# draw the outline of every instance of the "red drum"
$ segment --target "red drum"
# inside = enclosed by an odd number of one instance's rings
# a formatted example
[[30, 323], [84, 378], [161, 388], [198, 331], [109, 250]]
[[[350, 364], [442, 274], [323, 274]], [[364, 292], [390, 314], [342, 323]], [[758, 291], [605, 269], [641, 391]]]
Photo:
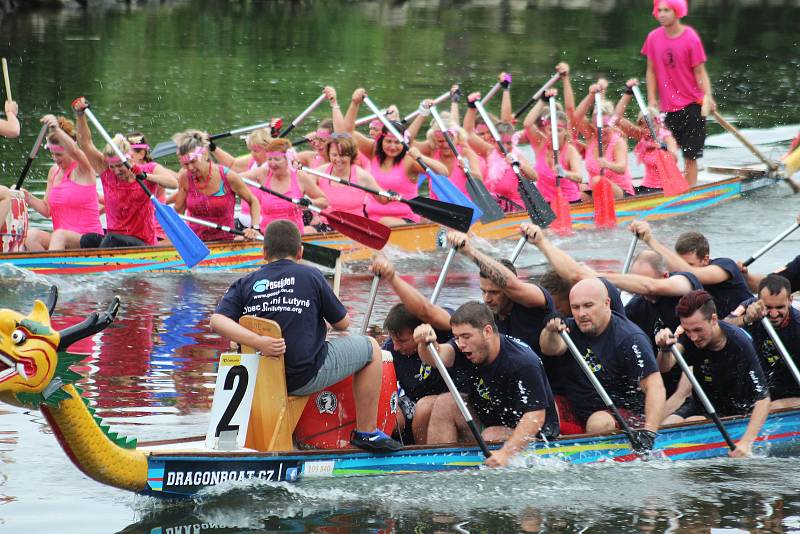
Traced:
[[[355, 405], [352, 388], [352, 376], [311, 395], [294, 431], [294, 438], [299, 448], [336, 449], [349, 447], [350, 434], [355, 428]], [[382, 385], [377, 417], [378, 428], [391, 436], [396, 426], [396, 415], [398, 403], [396, 376], [391, 354], [387, 351], [383, 351], [383, 366]]]
[[4, 220], [0, 220], [0, 250], [4, 253], [22, 251], [28, 228], [28, 219], [27, 206], [22, 191], [9, 190], [10, 196], [10, 208]]

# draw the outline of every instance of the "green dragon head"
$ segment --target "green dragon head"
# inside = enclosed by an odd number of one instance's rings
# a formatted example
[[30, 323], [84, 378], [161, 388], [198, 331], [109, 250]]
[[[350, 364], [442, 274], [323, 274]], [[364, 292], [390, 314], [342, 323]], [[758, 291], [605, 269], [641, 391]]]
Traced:
[[100, 331], [113, 321], [119, 306], [119, 299], [115, 298], [107, 310], [100, 314], [94, 313], [81, 323], [61, 331], [53, 330], [50, 318], [58, 292], [53, 288], [47, 304], [39, 300], [35, 301], [32, 311], [27, 317], [13, 310], [0, 309], [0, 400], [10, 404], [37, 408], [42, 404], [54, 405], [69, 396], [61, 388], [80, 378], [78, 374], [70, 370], [70, 366], [84, 357], [69, 354], [63, 351], [76, 341]]

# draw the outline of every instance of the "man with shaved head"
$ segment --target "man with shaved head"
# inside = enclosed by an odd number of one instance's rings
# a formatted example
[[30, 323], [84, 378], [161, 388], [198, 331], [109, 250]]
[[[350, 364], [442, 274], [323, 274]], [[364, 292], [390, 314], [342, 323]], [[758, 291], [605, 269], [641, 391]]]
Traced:
[[558, 318], [550, 319], [541, 335], [540, 344], [543, 354], [553, 356], [568, 356], [564, 361], [566, 392], [575, 413], [583, 423], [587, 432], [608, 432], [616, 428], [616, 422], [575, 359], [568, 352], [568, 348], [559, 333], [566, 329], [582, 356], [619, 410], [632, 426], [638, 426], [644, 413], [644, 429], [635, 432], [642, 449], [651, 449], [662, 417], [665, 400], [664, 386], [658, 369], [650, 340], [641, 329], [621, 314], [611, 311], [607, 287], [598, 279], [587, 278], [574, 285], [569, 295], [572, 317], [565, 322]]

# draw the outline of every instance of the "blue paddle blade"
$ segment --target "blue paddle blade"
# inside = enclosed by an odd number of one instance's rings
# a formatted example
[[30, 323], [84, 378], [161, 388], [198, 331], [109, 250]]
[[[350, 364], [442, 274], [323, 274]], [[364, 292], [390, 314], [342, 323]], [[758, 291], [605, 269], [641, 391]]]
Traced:
[[453, 204], [473, 209], [471, 224], [475, 223], [482, 217], [483, 213], [468, 196], [463, 193], [456, 185], [451, 182], [447, 176], [443, 176], [436, 173], [425, 173], [429, 176], [432, 190], [440, 200]]
[[155, 210], [156, 217], [159, 223], [187, 266], [187, 267], [192, 268], [209, 255], [210, 251], [200, 238], [196, 235], [178, 215], [172, 207], [167, 205], [162, 204], [155, 198], [151, 197]]

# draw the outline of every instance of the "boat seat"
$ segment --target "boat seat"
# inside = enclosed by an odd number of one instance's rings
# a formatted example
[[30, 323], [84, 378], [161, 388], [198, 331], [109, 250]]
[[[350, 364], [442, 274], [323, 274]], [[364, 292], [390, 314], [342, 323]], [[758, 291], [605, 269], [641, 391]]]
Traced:
[[[245, 447], [264, 452], [269, 451], [287, 451], [294, 450], [292, 435], [307, 402], [309, 396], [289, 396], [287, 390], [284, 363], [284, 355], [277, 357], [263, 357], [259, 363], [255, 390], [245, 443]], [[278, 338], [282, 337], [280, 326], [274, 321], [253, 316], [242, 316], [239, 321], [242, 326], [260, 335]], [[255, 348], [242, 345], [241, 353], [255, 353]]]

